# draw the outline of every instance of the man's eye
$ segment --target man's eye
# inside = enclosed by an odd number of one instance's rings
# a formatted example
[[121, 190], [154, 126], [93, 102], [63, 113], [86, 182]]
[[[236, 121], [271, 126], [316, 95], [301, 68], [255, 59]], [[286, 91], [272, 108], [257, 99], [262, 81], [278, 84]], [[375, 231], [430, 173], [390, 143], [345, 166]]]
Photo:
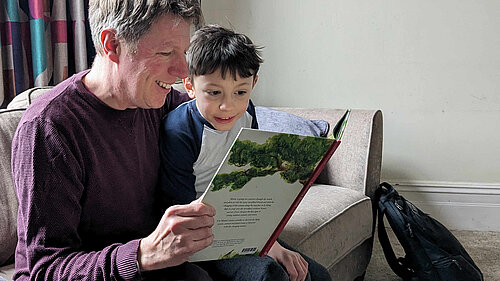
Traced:
[[236, 94], [242, 96], [246, 94], [248, 92], [246, 91], [237, 91]]
[[169, 56], [174, 52], [160, 52], [159, 54], [163, 56]]

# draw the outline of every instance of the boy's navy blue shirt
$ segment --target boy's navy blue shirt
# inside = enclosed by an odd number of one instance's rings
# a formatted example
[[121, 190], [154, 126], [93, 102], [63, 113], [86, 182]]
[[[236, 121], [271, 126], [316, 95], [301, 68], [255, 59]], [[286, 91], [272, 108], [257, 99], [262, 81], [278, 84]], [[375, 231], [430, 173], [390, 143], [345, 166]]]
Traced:
[[161, 167], [159, 181], [159, 186], [164, 208], [176, 204], [187, 204], [196, 199], [198, 194], [204, 190], [233, 142], [241, 127], [258, 128], [254, 104], [250, 101], [246, 113], [238, 120], [230, 131], [218, 131], [201, 115], [196, 106], [196, 100], [191, 100], [181, 105], [169, 113], [163, 122], [160, 141]]

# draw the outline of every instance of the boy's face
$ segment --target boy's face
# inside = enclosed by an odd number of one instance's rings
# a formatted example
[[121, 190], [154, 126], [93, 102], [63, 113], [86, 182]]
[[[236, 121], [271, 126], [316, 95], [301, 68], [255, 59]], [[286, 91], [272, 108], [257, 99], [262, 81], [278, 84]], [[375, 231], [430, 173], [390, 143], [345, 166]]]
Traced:
[[191, 98], [196, 98], [196, 105], [202, 116], [216, 129], [222, 131], [227, 131], [231, 129], [237, 120], [245, 114], [248, 106], [251, 92], [258, 78], [251, 76], [247, 78], [242, 78], [237, 74], [236, 81], [230, 73], [226, 73], [225, 79], [223, 79], [219, 69], [212, 74], [196, 76], [194, 77], [192, 83], [186, 78], [184, 84]]

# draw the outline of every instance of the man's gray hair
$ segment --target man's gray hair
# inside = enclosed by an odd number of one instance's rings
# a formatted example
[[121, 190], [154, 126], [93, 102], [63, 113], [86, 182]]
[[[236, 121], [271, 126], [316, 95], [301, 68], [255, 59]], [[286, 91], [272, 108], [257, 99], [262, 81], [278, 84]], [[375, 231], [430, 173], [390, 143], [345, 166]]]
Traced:
[[192, 21], [193, 24], [198, 25], [202, 23], [203, 19], [200, 5], [198, 0], [89, 0], [89, 23], [93, 40], [97, 53], [103, 54], [103, 49], [100, 42], [100, 34], [105, 29], [110, 28], [115, 30], [117, 38], [135, 50], [138, 42], [142, 35], [148, 32], [155, 20], [165, 14], [172, 14], [184, 19]]

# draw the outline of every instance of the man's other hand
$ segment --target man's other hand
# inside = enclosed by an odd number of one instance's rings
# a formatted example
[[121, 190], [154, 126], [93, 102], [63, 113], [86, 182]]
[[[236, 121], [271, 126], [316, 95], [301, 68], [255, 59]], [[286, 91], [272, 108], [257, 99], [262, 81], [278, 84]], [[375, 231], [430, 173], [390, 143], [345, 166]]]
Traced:
[[189, 204], [185, 205], [175, 205], [167, 209], [162, 218], [155, 231], [145, 238], [141, 240], [139, 248], [138, 259], [140, 269], [144, 271], [160, 269], [179, 265], [185, 262], [195, 253], [209, 246], [213, 241], [213, 235], [211, 229], [214, 223], [215, 209], [196, 200]]

